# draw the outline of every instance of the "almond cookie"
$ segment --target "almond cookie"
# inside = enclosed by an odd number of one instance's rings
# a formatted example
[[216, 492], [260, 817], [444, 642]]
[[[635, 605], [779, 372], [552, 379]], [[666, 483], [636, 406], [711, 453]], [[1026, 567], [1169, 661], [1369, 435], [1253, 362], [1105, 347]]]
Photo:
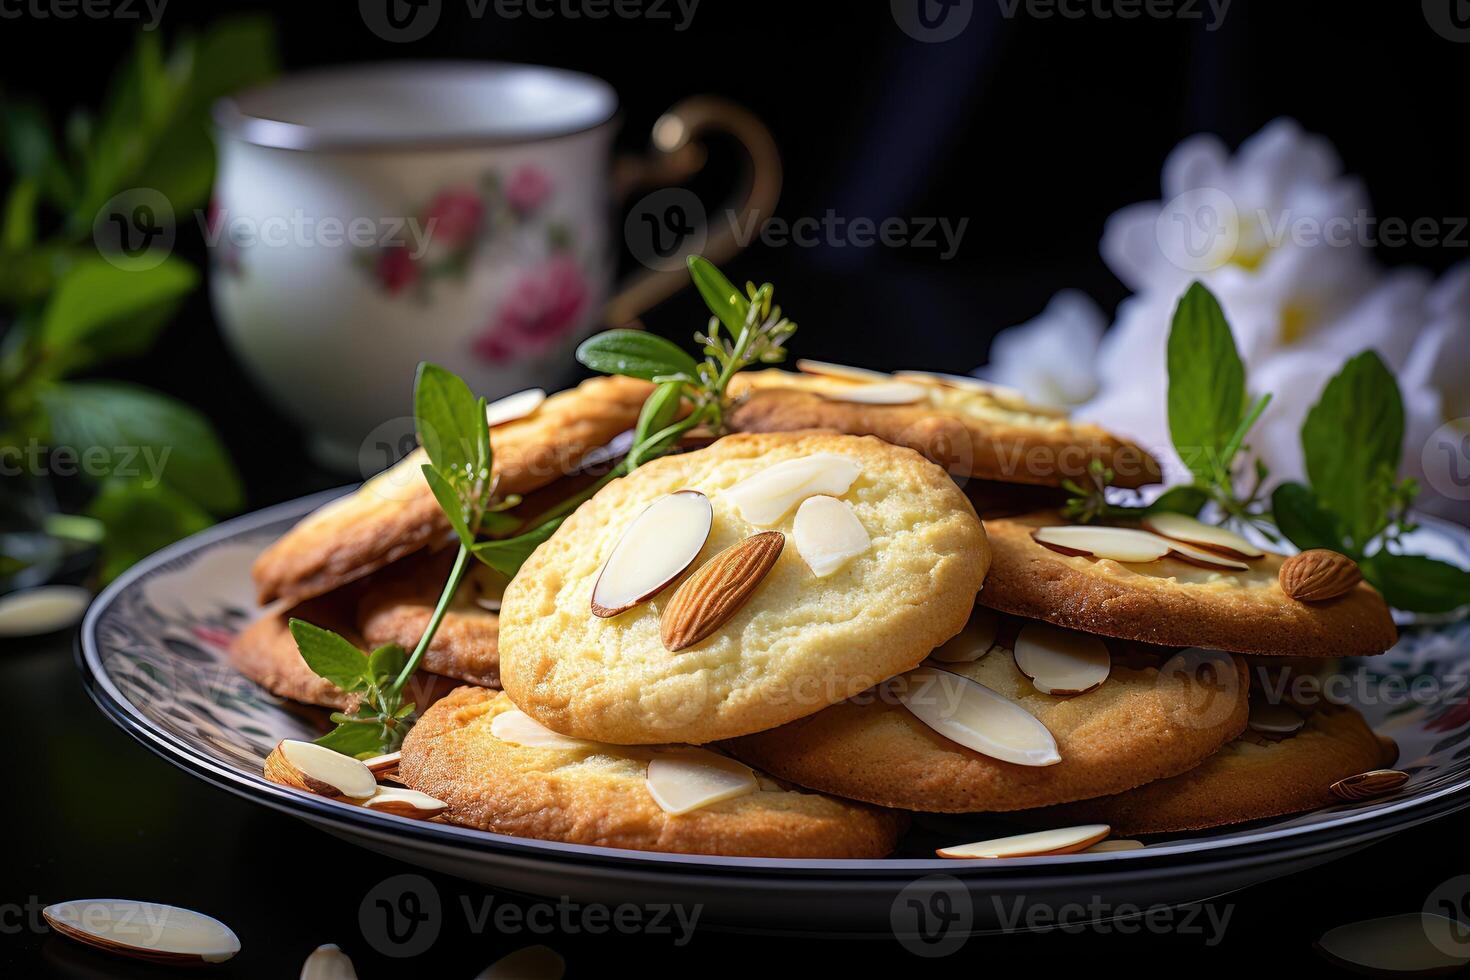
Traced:
[[1334, 782], [1353, 775], [1393, 765], [1398, 751], [1392, 740], [1374, 733], [1356, 709], [1325, 703], [1307, 715], [1302, 729], [1278, 740], [1250, 730], [1196, 768], [1185, 773], [1112, 796], [1040, 810], [1025, 817], [1046, 823], [1107, 822], [1118, 835], [1189, 831], [1290, 814], [1343, 803], [1329, 789]]
[[[252, 571], [262, 605], [278, 599], [294, 602], [326, 593], [420, 549], [448, 534], [450, 527], [420, 471], [427, 458], [419, 448], [348, 495], [331, 502], [306, 517], [259, 556]], [[651, 384], [624, 376], [591, 379], [578, 387], [549, 397], [529, 415], [493, 427], [492, 436], [498, 492], [503, 495], [528, 493], [576, 471], [588, 456], [634, 426], [643, 402], [652, 389]]]
[[298, 702], [346, 711], [355, 710], [359, 699], [357, 695], [347, 693], [312, 671], [301, 657], [289, 628], [290, 618], [299, 618], [337, 633], [362, 650], [367, 646], [354, 627], [352, 610], [357, 598], [349, 590], [306, 601], [292, 609], [268, 611], [234, 638], [228, 650], [232, 663], [239, 672], [272, 694]]
[[[1069, 523], [1057, 513], [1043, 511], [1020, 517], [985, 521], [995, 558], [980, 602], [990, 608], [1086, 632], [1172, 647], [1196, 646], [1268, 656], [1335, 657], [1383, 653], [1397, 641], [1397, 632], [1385, 602], [1371, 586], [1360, 582], [1342, 595], [1324, 601], [1304, 602], [1288, 597], [1278, 580], [1284, 557], [1273, 554], [1231, 556], [1172, 539], [1159, 546], [1169, 552], [1155, 560], [1117, 560], [1094, 553], [1066, 555], [1038, 541], [1035, 535]], [[1067, 550], [1076, 552], [1082, 539], [1061, 537]], [[1120, 539], [1120, 546], [1147, 545], [1142, 540]], [[1106, 552], [1113, 544], [1092, 545]], [[1104, 528], [1106, 534], [1128, 529]], [[1147, 557], [1147, 550], [1127, 557]]]
[[707, 742], [769, 729], [842, 700], [915, 665], [964, 625], [990, 560], [983, 528], [968, 501], [943, 470], [911, 451], [871, 438], [819, 432], [729, 436], [702, 450], [656, 460], [609, 485], [581, 507], [532, 555], [506, 590], [500, 622], [501, 681], [520, 708], [557, 732], [621, 744]]
[[[900, 815], [784, 787], [710, 751], [677, 747], [622, 747], [569, 739], [549, 732], [521, 713], [506, 694], [462, 687], [427, 711], [404, 741], [398, 775], [405, 784], [449, 804], [442, 819], [458, 825], [517, 836], [599, 846], [681, 853], [797, 858], [877, 858], [892, 851], [903, 823]], [[719, 764], [712, 773], [705, 763]]]
[[916, 450], [955, 474], [994, 481], [1050, 486], [1085, 477], [1090, 460], [1098, 459], [1114, 471], [1117, 486], [1134, 487], [1160, 482], [1160, 465], [1143, 449], [1094, 425], [1070, 421], [1064, 414], [1026, 403], [1019, 394], [971, 379], [915, 373], [888, 376], [872, 372], [814, 374], [769, 370], [736, 374], [729, 389], [743, 398], [728, 417], [735, 431], [772, 432], [820, 428], [858, 435], [870, 435]]
[[[984, 653], [985, 639], [967, 648], [959, 637], [936, 652], [937, 656], [979, 656], [973, 660], [938, 660], [853, 699], [779, 728], [723, 743], [732, 754], [775, 775], [806, 787], [885, 806], [932, 812], [1010, 811], [1113, 793], [1192, 769], [1241, 732], [1246, 724], [1248, 683], [1243, 663], [1227, 654], [1191, 651], [1167, 658], [1114, 643], [1115, 655], [1098, 638], [1068, 635], [1043, 624], [1025, 623], [1008, 645], [1018, 647], [1035, 680], [1023, 673], [1013, 650], [999, 644]], [[1081, 694], [1055, 694], [1046, 681], [1059, 662], [1039, 667], [1029, 659], [1031, 642], [1055, 638], [1054, 650], [1071, 649], [1101, 658], [1096, 674], [1081, 683], [1097, 685]], [[926, 712], [916, 698], [929, 698], [938, 713]]]

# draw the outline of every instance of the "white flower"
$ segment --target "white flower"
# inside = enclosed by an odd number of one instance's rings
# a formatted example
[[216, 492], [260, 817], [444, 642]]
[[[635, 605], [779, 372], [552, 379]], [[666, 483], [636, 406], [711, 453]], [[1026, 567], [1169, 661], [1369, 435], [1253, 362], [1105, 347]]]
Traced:
[[1023, 324], [1001, 331], [992, 342], [989, 365], [975, 372], [978, 377], [1019, 390], [1033, 403], [1060, 408], [1070, 408], [1088, 401], [1099, 390], [1094, 356], [1107, 321], [1104, 313], [1090, 297], [1078, 290], [1059, 291], [1039, 315]]
[[1399, 377], [1406, 410], [1405, 460], [1407, 471], [1421, 480], [1421, 507], [1470, 524], [1470, 260], [1449, 271], [1429, 294], [1426, 304], [1428, 321], [1414, 343]]

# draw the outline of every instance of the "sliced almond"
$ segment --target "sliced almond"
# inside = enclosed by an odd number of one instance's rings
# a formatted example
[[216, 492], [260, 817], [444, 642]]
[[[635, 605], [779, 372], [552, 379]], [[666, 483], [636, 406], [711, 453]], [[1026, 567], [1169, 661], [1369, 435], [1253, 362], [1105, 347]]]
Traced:
[[756, 526], [766, 527], [778, 522], [794, 507], [810, 496], [821, 494], [841, 497], [861, 473], [860, 467], [851, 457], [832, 453], [819, 453], [777, 463], [725, 490], [721, 495], [730, 501], [744, 520]]
[[506, 742], [528, 748], [571, 750], [595, 748], [597, 743], [556, 733], [518, 709], [512, 709], [498, 714], [492, 719], [490, 729], [494, 737]]
[[931, 667], [920, 667], [903, 676], [903, 683], [896, 686], [894, 694], [914, 716], [942, 736], [962, 746], [990, 757], [1019, 765], [1037, 767], [1053, 765], [1061, 761], [1054, 737], [1038, 719], [1019, 705], [983, 685], [954, 673]]
[[488, 425], [493, 427], [530, 416], [545, 402], [547, 395], [543, 389], [535, 388], [521, 391], [504, 397], [488, 404], [486, 410]]
[[892, 375], [877, 371], [810, 359], [799, 359], [794, 363], [798, 370], [804, 373], [860, 382], [884, 382], [892, 380]]
[[1285, 736], [1297, 733], [1305, 724], [1305, 719], [1296, 711], [1285, 705], [1252, 699], [1249, 707], [1248, 726], [1250, 730], [1266, 735]]
[[755, 792], [759, 785], [751, 769], [735, 760], [707, 750], [690, 748], [661, 753], [649, 762], [646, 775], [646, 788], [659, 807], [669, 814], [680, 815], [720, 802]]
[[765, 531], [749, 537], [714, 556], [683, 582], [666, 605], [661, 620], [661, 638], [666, 648], [672, 652], [682, 650], [710, 636], [732, 617], [748, 601], [775, 564], [784, 546], [785, 537], [780, 531]]
[[998, 619], [992, 611], [977, 606], [972, 612], [971, 617], [961, 632], [930, 653], [932, 659], [946, 663], [964, 663], [977, 661], [984, 656], [994, 647], [999, 625]]
[[561, 980], [565, 975], [565, 960], [560, 954], [545, 945], [534, 945], [511, 952], [478, 974], [475, 980]]
[[448, 810], [448, 804], [424, 793], [405, 788], [379, 786], [376, 794], [361, 804], [366, 808], [399, 816], [418, 819], [430, 819]]
[[629, 524], [605, 561], [592, 591], [591, 612], [602, 619], [615, 616], [657, 595], [689, 567], [703, 549], [712, 528], [713, 512], [709, 498], [697, 490], [681, 490], [655, 500]]
[[1052, 829], [939, 849], [935, 852], [939, 857], [960, 859], [1029, 857], [1070, 854], [1086, 849], [1104, 839], [1111, 832], [1108, 824], [1093, 824], [1067, 828]]
[[310, 954], [304, 963], [300, 975], [300, 980], [357, 980], [357, 975], [351, 959], [335, 944], [326, 944], [319, 947]]
[[329, 798], [344, 797], [359, 800], [373, 797], [378, 787], [376, 775], [363, 762], [313, 742], [286, 739], [280, 742], [265, 760], [264, 774], [268, 780]]
[[1265, 552], [1251, 544], [1246, 538], [1224, 528], [1207, 524], [1187, 515], [1171, 513], [1161, 513], [1145, 516], [1140, 523], [1147, 529], [1168, 538], [1206, 549], [1219, 552], [1229, 558], [1250, 559], [1263, 557]]
[[911, 404], [927, 400], [930, 392], [920, 385], [902, 381], [887, 381], [821, 392], [822, 397], [832, 401], [864, 404], [885, 405], [898, 405]]
[[401, 760], [401, 751], [394, 752], [380, 755], [363, 760], [363, 764], [373, 773], [375, 777], [380, 779], [396, 770]]
[[868, 551], [871, 545], [870, 537], [848, 503], [828, 495], [818, 495], [805, 499], [798, 508], [793, 524], [793, 538], [799, 554], [817, 577], [827, 577], [839, 570], [851, 559]]
[[1054, 406], [1037, 404], [1028, 400], [1023, 392], [1018, 389], [985, 381], [975, 377], [934, 372], [904, 370], [894, 372], [894, 378], [937, 385], [948, 388], [983, 395], [1011, 410], [1052, 417], [1065, 418], [1069, 414], [1066, 410]]
[[1337, 781], [1331, 784], [1330, 791], [1339, 798], [1350, 801], [1359, 801], [1383, 796], [1394, 792], [1404, 785], [1409, 777], [1408, 773], [1392, 769], [1379, 769], [1353, 775]]
[[1325, 932], [1316, 943], [1316, 950], [1333, 965], [1372, 976], [1429, 976], [1454, 974], [1470, 961], [1470, 940], [1465, 925], [1456, 919], [1429, 913], [1415, 912], [1356, 922], [1336, 927]]
[[1142, 849], [1146, 846], [1140, 841], [1129, 839], [1110, 839], [1103, 840], [1084, 849], [1081, 853], [1112, 853]]
[[1111, 656], [1105, 644], [1096, 636], [1039, 623], [1030, 623], [1021, 629], [1015, 642], [1014, 657], [1018, 669], [1030, 679], [1039, 692], [1050, 695], [1071, 696], [1086, 693], [1102, 685], [1108, 677], [1111, 669]]
[[1249, 570], [1250, 566], [1243, 561], [1228, 557], [1218, 552], [1196, 547], [1182, 542], [1165, 539], [1170, 545], [1169, 556], [1186, 562], [1204, 567], [1238, 571]]
[[239, 938], [220, 921], [192, 910], [167, 905], [116, 899], [96, 899], [64, 902], [44, 907], [42, 914], [49, 926], [59, 934], [101, 950], [157, 963], [180, 965], [224, 962], [240, 951]]
[[1107, 559], [1128, 563], [1144, 563], [1156, 561], [1168, 554], [1172, 546], [1170, 542], [1152, 533], [1133, 529], [1101, 526], [1065, 525], [1038, 528], [1031, 534], [1037, 542], [1061, 554]]

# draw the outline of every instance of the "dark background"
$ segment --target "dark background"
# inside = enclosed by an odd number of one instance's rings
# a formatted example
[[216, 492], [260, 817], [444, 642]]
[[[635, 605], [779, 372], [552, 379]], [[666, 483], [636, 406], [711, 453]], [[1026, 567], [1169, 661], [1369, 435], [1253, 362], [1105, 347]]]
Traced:
[[[426, 40], [394, 45], [371, 34], [353, 2], [169, 3], [162, 20], [168, 34], [237, 10], [273, 10], [287, 69], [373, 59], [460, 57], [540, 62], [588, 71], [610, 80], [624, 100], [623, 150], [639, 151], [657, 114], [682, 95], [711, 91], [745, 104], [773, 128], [787, 164], [779, 215], [970, 218], [959, 253], [946, 262], [935, 249], [753, 247], [732, 265], [732, 277], [774, 281], [785, 308], [802, 324], [798, 353], [853, 363], [889, 363], [898, 347], [906, 364], [963, 371], [983, 362], [993, 332], [1035, 315], [1058, 287], [1080, 286], [1111, 310], [1126, 293], [1096, 254], [1104, 218], [1123, 204], [1157, 198], [1163, 157], [1184, 135], [1213, 130], [1233, 146], [1281, 114], [1334, 141], [1349, 171], [1366, 180], [1378, 216], [1443, 218], [1467, 214], [1463, 101], [1470, 48], [1436, 34], [1416, 1], [1370, 4], [1234, 1], [1217, 31], [1197, 19], [1136, 19], [1001, 17], [996, 0], [974, 0], [973, 21], [955, 41], [923, 45], [898, 30], [887, 3], [702, 0], [687, 32], [670, 21], [473, 19], [453, 0]], [[404, 975], [404, 964], [371, 956], [358, 929], [355, 908], [374, 883], [407, 869], [194, 782], [129, 742], [85, 702], [63, 637], [46, 643], [0, 645], [0, 690], [25, 693], [8, 718], [13, 732], [61, 731], [57, 739], [8, 738], [25, 792], [6, 793], [10, 812], [0, 903], [120, 893], [189, 905], [222, 916], [242, 934], [248, 952], [222, 974], [290, 977], [314, 944], [335, 940], [354, 953], [362, 976]], [[1041, 962], [1058, 971], [1090, 968], [1290, 973], [1319, 969], [1309, 944], [1324, 928], [1360, 917], [1416, 910], [1439, 881], [1470, 868], [1453, 819], [1322, 869], [1231, 897], [1238, 910], [1221, 948], [1187, 936], [1051, 936], [974, 940], [955, 958], [922, 965], [888, 940], [840, 945], [703, 935], [682, 951], [650, 939], [550, 939], [580, 971], [725, 964], [781, 976], [815, 957], [825, 969], [1006, 970]], [[299, 433], [260, 399], [224, 349], [201, 291], [148, 357], [106, 370], [174, 393], [207, 411], [236, 453], [254, 508], [341, 481], [306, 462]], [[0, 18], [3, 91], [38, 94], [56, 111], [99, 102], [111, 71], [128, 50], [137, 21]], [[0, 932], [0, 963], [16, 975], [112, 976], [113, 962], [27, 930]], [[526, 939], [470, 935], [452, 928], [419, 975], [468, 975]], [[704, 320], [701, 306], [684, 294], [645, 317], [650, 329], [682, 339]], [[1381, 263], [1446, 269], [1464, 249], [1379, 249]], [[435, 875], [446, 905], [478, 889]], [[183, 232], [182, 253], [203, 266], [198, 232]]]

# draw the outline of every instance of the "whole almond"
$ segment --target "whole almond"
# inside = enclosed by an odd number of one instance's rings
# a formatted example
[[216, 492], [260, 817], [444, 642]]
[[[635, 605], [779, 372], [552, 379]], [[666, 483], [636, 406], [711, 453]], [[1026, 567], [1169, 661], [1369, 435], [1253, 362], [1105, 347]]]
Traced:
[[1352, 590], [1362, 579], [1361, 570], [1351, 558], [1337, 552], [1325, 549], [1311, 549], [1286, 559], [1279, 569], [1279, 581], [1284, 592], [1291, 598], [1305, 602], [1319, 602], [1340, 596]]
[[665, 647], [674, 653], [708, 637], [731, 618], [748, 600], [774, 565], [784, 546], [785, 536], [779, 531], [768, 531], [751, 536], [715, 555], [685, 580], [674, 593], [661, 618], [661, 635]]
[[1342, 799], [1350, 801], [1359, 801], [1385, 795], [1396, 790], [1405, 784], [1409, 777], [1406, 772], [1390, 769], [1381, 769], [1357, 774], [1334, 782], [1330, 787], [1332, 793]]

